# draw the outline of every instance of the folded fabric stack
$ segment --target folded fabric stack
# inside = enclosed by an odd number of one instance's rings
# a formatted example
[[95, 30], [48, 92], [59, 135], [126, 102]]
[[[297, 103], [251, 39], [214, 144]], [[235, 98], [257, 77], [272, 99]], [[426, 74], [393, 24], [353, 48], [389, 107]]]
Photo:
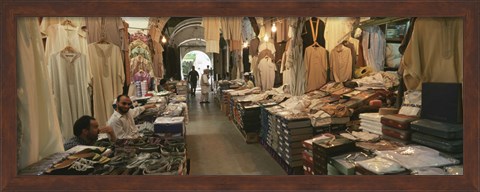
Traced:
[[381, 117], [383, 116], [378, 113], [363, 113], [359, 115], [361, 123], [360, 124], [360, 129], [361, 129], [368, 132], [380, 135], [382, 135], [382, 128]]

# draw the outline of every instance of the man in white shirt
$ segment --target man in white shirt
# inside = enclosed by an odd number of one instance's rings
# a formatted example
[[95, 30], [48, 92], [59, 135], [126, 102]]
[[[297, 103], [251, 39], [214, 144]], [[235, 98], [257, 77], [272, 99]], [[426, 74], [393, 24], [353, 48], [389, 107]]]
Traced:
[[118, 95], [116, 105], [117, 105], [116, 109], [108, 121], [107, 124], [112, 127], [117, 138], [118, 139], [130, 139], [139, 137], [138, 129], [135, 125], [134, 118], [141, 114], [141, 113], [147, 109], [156, 107], [152, 104], [151, 104], [131, 109], [132, 103], [131, 99], [126, 95]]

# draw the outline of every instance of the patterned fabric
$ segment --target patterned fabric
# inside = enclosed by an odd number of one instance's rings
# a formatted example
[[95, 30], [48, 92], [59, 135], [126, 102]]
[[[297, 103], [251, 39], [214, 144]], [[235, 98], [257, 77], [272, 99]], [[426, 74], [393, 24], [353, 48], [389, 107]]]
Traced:
[[86, 141], [76, 136], [73, 137], [64, 144], [64, 147], [65, 151], [66, 151], [78, 145], [88, 145]]

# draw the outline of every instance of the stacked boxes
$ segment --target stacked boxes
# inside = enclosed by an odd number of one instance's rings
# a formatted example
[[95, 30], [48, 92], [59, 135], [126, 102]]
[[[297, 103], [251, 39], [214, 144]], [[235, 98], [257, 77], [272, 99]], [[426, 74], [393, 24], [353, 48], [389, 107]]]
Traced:
[[327, 166], [329, 161], [331, 157], [337, 156], [348, 152], [356, 150], [354, 142], [343, 137], [338, 135], [336, 135], [334, 140], [319, 140], [313, 142], [313, 151], [314, 173], [317, 175], [328, 175], [328, 170]]
[[414, 116], [408, 116], [400, 114], [394, 114], [392, 115], [385, 115], [382, 119], [381, 117], [383, 138], [389, 140], [404, 144], [407, 144], [411, 142], [411, 136], [410, 123], [418, 118]]
[[154, 132], [164, 134], [162, 133], [175, 134], [179, 134], [184, 135], [185, 131], [184, 121], [184, 117], [159, 117], [155, 120], [154, 125]]

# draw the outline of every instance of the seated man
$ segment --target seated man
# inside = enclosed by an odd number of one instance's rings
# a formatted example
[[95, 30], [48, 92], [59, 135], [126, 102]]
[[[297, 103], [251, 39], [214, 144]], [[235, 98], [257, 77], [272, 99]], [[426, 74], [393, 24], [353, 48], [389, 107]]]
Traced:
[[251, 81], [250, 76], [250, 75], [247, 71], [244, 75], [245, 84], [244, 87], [249, 89], [254, 88], [254, 83]]
[[89, 116], [83, 116], [76, 120], [73, 127], [75, 136], [73, 137], [64, 144], [65, 151], [70, 149], [78, 145], [93, 145], [97, 140], [99, 133], [107, 133], [109, 136], [111, 141], [115, 141], [116, 139], [115, 135], [113, 131], [113, 128], [108, 126], [100, 128], [97, 121], [93, 117]]
[[135, 108], [130, 110], [130, 106], [132, 106], [132, 102], [128, 95], [118, 95], [116, 104], [117, 108], [116, 109], [108, 121], [107, 124], [112, 127], [117, 139], [130, 139], [139, 137], [138, 129], [135, 125], [134, 118], [141, 114], [145, 109], [157, 107], [153, 104], [150, 104]]

